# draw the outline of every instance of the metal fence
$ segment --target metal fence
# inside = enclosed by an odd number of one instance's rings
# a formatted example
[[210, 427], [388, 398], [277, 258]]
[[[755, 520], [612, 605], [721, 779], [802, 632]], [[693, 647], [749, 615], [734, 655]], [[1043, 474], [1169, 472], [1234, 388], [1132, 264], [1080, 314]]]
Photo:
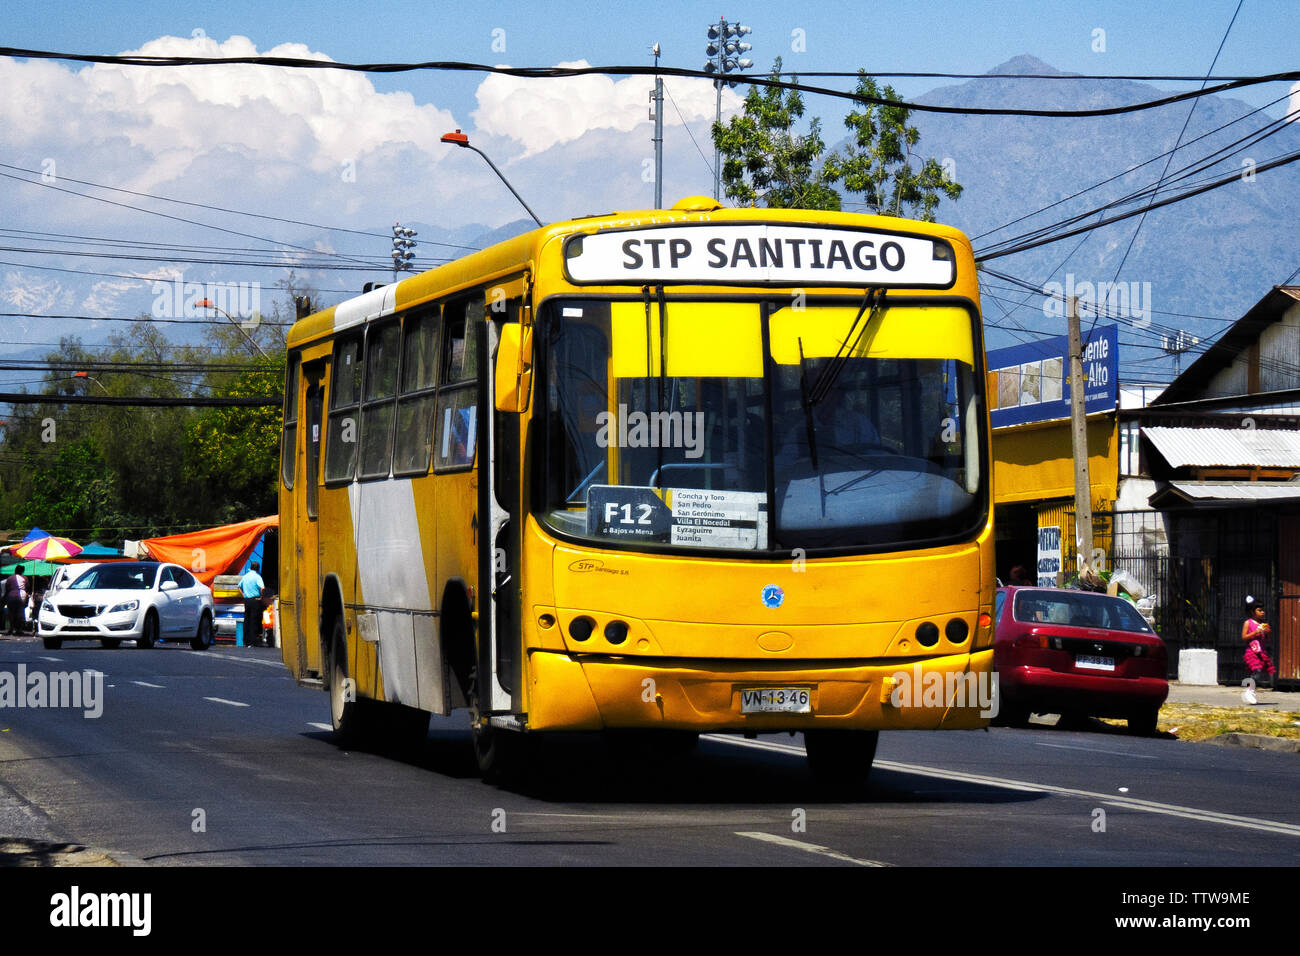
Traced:
[[[1178, 653], [1184, 648], [1209, 648], [1217, 651], [1219, 682], [1236, 684], [1248, 675], [1243, 658], [1241, 626], [1248, 613], [1247, 596], [1263, 602], [1271, 620], [1278, 621], [1277, 517], [1268, 511], [1224, 510], [1170, 514], [1167, 534], [1152, 527], [1152, 512], [1111, 512], [1110, 565], [1114, 573], [1128, 572], [1148, 594], [1156, 595], [1155, 622], [1169, 652], [1170, 677], [1176, 676]], [[1276, 661], [1277, 646], [1268, 649]], [[1276, 628], [1271, 643], [1277, 644]]]

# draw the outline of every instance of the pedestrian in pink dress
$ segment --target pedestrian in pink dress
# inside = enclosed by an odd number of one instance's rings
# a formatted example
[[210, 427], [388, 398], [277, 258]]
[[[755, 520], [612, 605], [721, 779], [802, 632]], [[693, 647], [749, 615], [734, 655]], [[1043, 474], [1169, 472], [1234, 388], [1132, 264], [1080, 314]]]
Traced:
[[1266, 620], [1266, 612], [1263, 606], [1256, 604], [1250, 617], [1245, 620], [1242, 629], [1242, 638], [1246, 645], [1244, 660], [1247, 668], [1251, 673], [1251, 680], [1243, 694], [1243, 700], [1250, 704], [1257, 704], [1255, 689], [1264, 676], [1276, 674], [1275, 667], [1263, 645], [1263, 641], [1267, 640], [1271, 633], [1271, 627]]

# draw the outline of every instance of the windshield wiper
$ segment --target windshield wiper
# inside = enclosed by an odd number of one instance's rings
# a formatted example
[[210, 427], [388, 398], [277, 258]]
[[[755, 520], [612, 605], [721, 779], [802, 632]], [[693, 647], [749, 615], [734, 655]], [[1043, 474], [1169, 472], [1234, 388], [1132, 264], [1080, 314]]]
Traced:
[[797, 342], [799, 353], [800, 385], [801, 403], [805, 418], [806, 432], [812, 466], [814, 471], [818, 470], [815, 434], [815, 428], [810, 397], [807, 383], [806, 366], [802, 345], [802, 338], [798, 337]]
[[[835, 354], [821, 372], [806, 400], [813, 406], [822, 403], [838, 379], [850, 356], [857, 348], [859, 343], [881, 311], [885, 298], [885, 289], [877, 288], [869, 291], [846, 337]], [[869, 308], [870, 313], [859, 331], [858, 325]]]

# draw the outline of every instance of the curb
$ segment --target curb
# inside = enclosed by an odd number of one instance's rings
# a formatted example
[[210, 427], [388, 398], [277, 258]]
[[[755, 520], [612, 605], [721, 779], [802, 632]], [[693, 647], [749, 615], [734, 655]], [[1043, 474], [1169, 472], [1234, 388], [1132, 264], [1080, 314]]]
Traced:
[[1265, 735], [1231, 732], [1201, 741], [1203, 743], [1225, 746], [1243, 747], [1262, 750], [1281, 752], [1300, 753], [1300, 739], [1275, 737]]

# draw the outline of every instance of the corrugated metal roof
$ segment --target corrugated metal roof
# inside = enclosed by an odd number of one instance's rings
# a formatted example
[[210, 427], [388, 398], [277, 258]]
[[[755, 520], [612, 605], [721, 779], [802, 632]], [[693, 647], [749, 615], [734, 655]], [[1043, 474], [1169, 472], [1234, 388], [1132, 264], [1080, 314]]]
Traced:
[[1300, 431], [1269, 429], [1239, 428], [1234, 429], [1190, 428], [1152, 426], [1141, 428], [1141, 434], [1148, 437], [1172, 468], [1192, 466], [1207, 467], [1271, 467], [1300, 469]]
[[1207, 481], [1203, 482], [1171, 482], [1169, 487], [1190, 500], [1207, 501], [1251, 501], [1300, 499], [1300, 482], [1231, 482]]

